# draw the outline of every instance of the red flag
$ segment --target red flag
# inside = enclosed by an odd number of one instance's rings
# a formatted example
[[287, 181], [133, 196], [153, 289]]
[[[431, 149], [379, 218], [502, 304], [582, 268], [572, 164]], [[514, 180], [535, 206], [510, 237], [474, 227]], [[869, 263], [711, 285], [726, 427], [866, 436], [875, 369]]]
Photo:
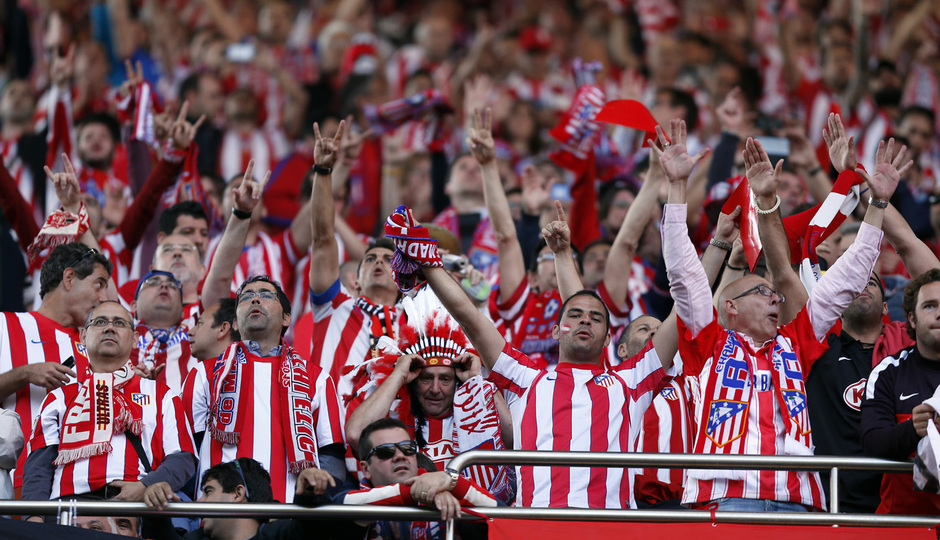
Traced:
[[642, 102], [629, 100], [616, 100], [607, 103], [596, 116], [596, 121], [610, 123], [640, 130], [645, 132], [644, 145], [646, 145], [646, 139], [656, 139], [655, 129], [658, 124], [652, 114]]
[[756, 214], [753, 210], [754, 202], [746, 176], [738, 185], [723, 205], [721, 212], [729, 215], [737, 206], [741, 206], [741, 213], [737, 219], [740, 230], [740, 235], [744, 248], [749, 268], [753, 272], [762, 250], [762, 245], [757, 230]]

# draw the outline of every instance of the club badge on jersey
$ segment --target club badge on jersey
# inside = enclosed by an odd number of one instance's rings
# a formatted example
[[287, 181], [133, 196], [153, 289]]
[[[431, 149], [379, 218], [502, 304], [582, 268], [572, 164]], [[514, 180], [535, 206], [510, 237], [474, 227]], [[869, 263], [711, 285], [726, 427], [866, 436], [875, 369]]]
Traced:
[[709, 415], [706, 430], [706, 436], [720, 448], [743, 436], [746, 426], [748, 403], [739, 401], [723, 400], [715, 400], [710, 404]]

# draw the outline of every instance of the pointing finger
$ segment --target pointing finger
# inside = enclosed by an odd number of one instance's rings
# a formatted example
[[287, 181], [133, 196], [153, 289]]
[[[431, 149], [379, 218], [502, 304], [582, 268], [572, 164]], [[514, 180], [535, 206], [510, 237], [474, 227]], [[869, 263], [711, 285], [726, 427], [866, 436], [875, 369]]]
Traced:
[[181, 123], [185, 121], [189, 107], [189, 103], [187, 99], [183, 103], [180, 109], [179, 114], [177, 119], [177, 123]]
[[200, 117], [196, 122], [196, 123], [192, 125], [192, 129], [193, 133], [195, 133], [203, 123], [206, 119], [206, 115], [204, 114], [200, 116]]
[[562, 204], [560, 201], [556, 200], [555, 205], [557, 217], [559, 221], [567, 222], [566, 213]]

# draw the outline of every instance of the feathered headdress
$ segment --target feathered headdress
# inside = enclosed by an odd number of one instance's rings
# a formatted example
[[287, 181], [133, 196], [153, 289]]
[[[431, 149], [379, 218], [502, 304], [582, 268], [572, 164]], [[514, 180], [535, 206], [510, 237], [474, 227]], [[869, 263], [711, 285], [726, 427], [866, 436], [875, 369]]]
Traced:
[[[399, 356], [414, 354], [421, 356], [428, 366], [454, 366], [456, 358], [471, 350], [471, 345], [457, 322], [446, 310], [433, 292], [426, 288], [413, 297], [404, 296], [401, 303], [406, 316], [400, 325], [398, 341], [382, 335], [374, 346], [379, 355], [349, 370], [353, 372], [353, 390], [351, 395], [343, 396], [345, 403], [355, 402], [360, 403], [382, 384], [393, 371]], [[405, 386], [399, 392], [397, 403], [393, 403], [392, 410], [398, 412], [398, 418], [403, 419], [411, 414], [410, 394]]]

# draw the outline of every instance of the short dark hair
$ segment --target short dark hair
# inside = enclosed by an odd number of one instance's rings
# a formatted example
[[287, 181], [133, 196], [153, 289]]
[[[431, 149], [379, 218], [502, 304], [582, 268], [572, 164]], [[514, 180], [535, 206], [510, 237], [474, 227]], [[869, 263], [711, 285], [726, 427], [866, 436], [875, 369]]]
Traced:
[[[203, 474], [201, 483], [203, 487], [209, 480], [216, 480], [220, 485], [224, 493], [233, 493], [240, 484], [246, 488], [248, 502], [261, 503], [275, 502], [272, 491], [270, 474], [265, 469], [262, 464], [251, 458], [243, 457], [230, 462], [221, 463], [211, 467]], [[238, 462], [238, 468], [234, 463]]]
[[75, 133], [79, 134], [84, 127], [93, 124], [99, 124], [105, 127], [109, 133], [115, 145], [121, 142], [120, 129], [120, 125], [117, 119], [112, 115], [105, 113], [88, 113], [75, 123]]
[[558, 313], [556, 320], [556, 325], [561, 326], [562, 318], [566, 310], [569, 303], [575, 298], [581, 296], [589, 296], [597, 300], [603, 308], [603, 312], [605, 316], [605, 323], [606, 331], [609, 332], [610, 328], [610, 313], [601, 297], [594, 290], [583, 289], [574, 293], [564, 301]]
[[158, 223], [158, 231], [166, 235], [171, 235], [178, 225], [178, 220], [180, 216], [185, 215], [198, 219], [202, 219], [208, 221], [205, 210], [201, 204], [195, 201], [183, 201], [177, 203], [163, 211], [160, 215]]
[[198, 93], [200, 83], [203, 76], [207, 75], [207, 73], [201, 72], [196, 72], [186, 77], [180, 85], [178, 97], [180, 104], [187, 99], [187, 94], [191, 93]]
[[904, 108], [900, 113], [898, 118], [897, 125], [900, 125], [908, 116], [912, 115], [916, 116], [919, 115], [925, 117], [929, 122], [932, 127], [934, 125], [936, 116], [933, 111], [925, 107], [917, 105], [913, 105]]
[[79, 279], [86, 279], [94, 270], [95, 266], [101, 264], [110, 277], [112, 270], [112, 264], [106, 257], [99, 252], [78, 241], [56, 246], [42, 265], [40, 275], [40, 299], [44, 298], [47, 293], [57, 287], [62, 281], [63, 273], [66, 268], [72, 268]]
[[219, 308], [214, 314], [213, 321], [209, 328], [217, 328], [223, 323], [227, 322], [230, 326], [230, 331], [234, 340], [239, 342], [240, 336], [238, 331], [234, 326], [236, 315], [237, 300], [234, 298], [222, 298], [219, 302]]
[[361, 432], [359, 440], [359, 458], [364, 461], [366, 456], [370, 454], [374, 446], [371, 440], [371, 434], [379, 430], [399, 428], [409, 432], [405, 423], [398, 419], [386, 417], [375, 421], [366, 426]]
[[909, 337], [916, 340], [916, 331], [912, 326], [910, 320], [911, 315], [914, 315], [914, 320], [916, 324], [916, 310], [917, 297], [921, 288], [925, 285], [935, 282], [940, 282], [940, 268], [932, 268], [917, 276], [910, 281], [905, 287], [902, 302], [902, 307], [905, 314], [907, 332]]
[[395, 253], [396, 247], [393, 241], [387, 237], [379, 237], [369, 242], [364, 253], [363, 259], [360, 260], [357, 266], [357, 276], [366, 255], [372, 250], [378, 248], [385, 248]]
[[[252, 283], [263, 282], [271, 284], [274, 288], [279, 302], [282, 308], [283, 314], [291, 314], [291, 304], [289, 298], [284, 291], [279, 283], [270, 276], [262, 274], [251, 277], [244, 281], [238, 290], [236, 299], [236, 309], [240, 297], [245, 288]], [[283, 327], [281, 332], [282, 337], [286, 332], [288, 327]]]
[[614, 199], [619, 192], [624, 191], [630, 192], [635, 198], [638, 193], [638, 189], [632, 184], [626, 181], [620, 180], [616, 180], [605, 184], [600, 189], [598, 195], [598, 218], [601, 222], [606, 219], [608, 215]]
[[687, 130], [690, 133], [695, 131], [698, 125], [698, 116], [699, 114], [698, 107], [693, 96], [689, 93], [674, 87], [658, 89], [658, 93], [667, 94], [669, 97], [671, 107], [680, 106], [686, 108], [686, 117], [682, 120], [686, 120]]

